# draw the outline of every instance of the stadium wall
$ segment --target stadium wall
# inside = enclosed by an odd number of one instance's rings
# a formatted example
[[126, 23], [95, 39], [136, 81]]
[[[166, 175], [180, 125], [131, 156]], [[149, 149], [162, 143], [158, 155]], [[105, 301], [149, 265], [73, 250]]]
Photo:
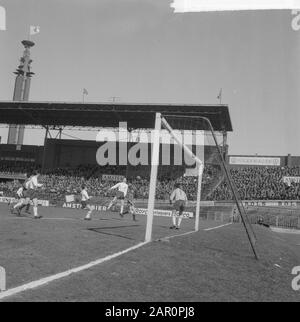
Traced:
[[[51, 169], [57, 167], [76, 167], [83, 164], [97, 165], [96, 154], [98, 148], [107, 142], [99, 142], [83, 140], [68, 140], [48, 139], [46, 147], [47, 158], [46, 159], [46, 169]], [[279, 159], [279, 163], [278, 166], [300, 166], [300, 156], [293, 156], [289, 154], [286, 156], [276, 156], [254, 155], [227, 155], [227, 164], [231, 167], [265, 166], [271, 166], [272, 164], [258, 165], [249, 163], [247, 164], [231, 164], [229, 160], [233, 157], [254, 159], [252, 158], [271, 159]], [[205, 162], [211, 157], [213, 153], [216, 153], [216, 147], [212, 146], [205, 146], [204, 153]], [[121, 146], [125, 143], [116, 142], [116, 159], [119, 160], [119, 152], [126, 148]], [[174, 165], [174, 145], [171, 145], [170, 150], [170, 157], [171, 165]], [[149, 165], [151, 158], [151, 144], [148, 144], [148, 159]], [[128, 143], [128, 149], [132, 145], [137, 143]], [[162, 162], [162, 153], [160, 153], [160, 165]], [[193, 145], [193, 152], [197, 148]], [[161, 151], [168, 151], [165, 149], [161, 148]]]
[[[96, 156], [97, 149], [106, 142], [99, 142], [83, 140], [73, 140], [47, 139], [46, 150], [45, 167], [47, 169], [52, 169], [58, 167], [76, 167], [79, 165], [86, 164], [97, 165]], [[14, 163], [25, 162], [34, 165], [41, 165], [43, 160], [44, 146], [24, 145], [0, 144], [0, 162], [7, 162]], [[300, 156], [293, 156], [289, 154], [286, 156], [275, 156], [253, 155], [228, 155], [226, 160], [228, 165], [231, 167], [239, 167], [258, 166], [260, 165], [248, 164], [230, 164], [230, 157], [253, 158], [280, 158], [280, 166], [287, 166], [291, 167], [296, 166], [300, 166]], [[211, 146], [206, 146], [204, 155], [206, 160], [213, 153], [215, 148]], [[149, 143], [148, 149], [149, 161], [151, 156], [151, 147]], [[173, 154], [173, 148], [170, 149], [171, 157]], [[117, 142], [117, 153], [119, 146]]]
[[44, 149], [42, 146], [26, 145], [1, 144], [0, 145], [0, 161], [3, 162], [12, 162], [10, 163], [25, 162], [32, 163], [33, 165], [37, 164], [41, 164], [43, 155], [43, 151]]

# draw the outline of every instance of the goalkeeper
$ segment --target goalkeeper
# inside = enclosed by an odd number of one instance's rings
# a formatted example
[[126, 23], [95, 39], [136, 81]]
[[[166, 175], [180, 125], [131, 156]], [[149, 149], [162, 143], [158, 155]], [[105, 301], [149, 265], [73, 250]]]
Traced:
[[[174, 187], [174, 189], [171, 195], [170, 196], [170, 205], [174, 201], [172, 216], [172, 225], [169, 229], [180, 229], [180, 227], [182, 220], [183, 216], [183, 212], [185, 208], [185, 205], [187, 201], [187, 197], [185, 193], [181, 188], [181, 185], [177, 182]], [[177, 214], [178, 211], [178, 216]]]

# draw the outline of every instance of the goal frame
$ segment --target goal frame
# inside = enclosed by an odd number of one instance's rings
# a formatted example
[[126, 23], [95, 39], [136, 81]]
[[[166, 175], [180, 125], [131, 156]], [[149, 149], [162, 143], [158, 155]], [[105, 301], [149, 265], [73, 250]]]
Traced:
[[[157, 180], [157, 176], [159, 161], [159, 154], [161, 139], [161, 134], [162, 124], [166, 128], [172, 137], [177, 143], [189, 156], [193, 158], [198, 165], [198, 177], [197, 200], [195, 219], [195, 232], [199, 231], [200, 204], [201, 202], [201, 189], [202, 177], [204, 169], [204, 165], [202, 161], [178, 138], [169, 124], [161, 113], [156, 113], [155, 118], [155, 123], [151, 161], [151, 170], [148, 203], [145, 242], [150, 242], [152, 239], [152, 234], [154, 211], [155, 196]], [[194, 117], [193, 115], [193, 119], [197, 118], [203, 120], [208, 126], [213, 138], [215, 145], [217, 148], [223, 170], [229, 184], [230, 190], [231, 190], [244, 227], [253, 252], [256, 259], [259, 259], [258, 253], [256, 247], [256, 237], [252, 226], [250, 223], [242, 203], [240, 200], [238, 192], [232, 179], [229, 170], [228, 170], [221, 150], [218, 144], [215, 132], [209, 118], [200, 116]], [[185, 118], [192, 118], [190, 116], [165, 115], [165, 116]]]

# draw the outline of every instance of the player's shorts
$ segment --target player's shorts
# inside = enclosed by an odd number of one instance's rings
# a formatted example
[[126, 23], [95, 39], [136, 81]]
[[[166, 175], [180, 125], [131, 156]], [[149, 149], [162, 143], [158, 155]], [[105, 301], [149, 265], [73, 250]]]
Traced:
[[85, 201], [81, 201], [81, 207], [82, 209], [86, 209], [87, 207], [87, 202]]
[[117, 191], [116, 195], [117, 199], [124, 200], [125, 197], [123, 192], [121, 191]]
[[185, 208], [185, 201], [183, 200], [178, 200], [176, 201], [175, 201], [174, 205], [174, 209], [177, 211], [183, 212]]
[[24, 198], [29, 198], [31, 200], [36, 199], [38, 198], [37, 191], [33, 189], [30, 189], [23, 191], [23, 194]]

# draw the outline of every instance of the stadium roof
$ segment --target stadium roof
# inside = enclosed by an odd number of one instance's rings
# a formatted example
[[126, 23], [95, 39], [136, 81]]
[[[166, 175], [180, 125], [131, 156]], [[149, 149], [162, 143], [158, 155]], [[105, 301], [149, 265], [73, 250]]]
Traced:
[[[207, 117], [211, 122], [215, 131], [232, 131], [232, 125], [227, 105], [196, 105], [150, 104], [109, 103], [76, 103], [54, 102], [26, 102], [0, 101], [0, 123], [5, 124], [39, 125], [46, 126], [71, 126], [94, 127], [118, 127], [118, 122], [127, 122], [128, 128], [154, 128], [155, 113], [159, 112], [165, 115], [169, 115], [190, 116], [195, 118], [198, 116]], [[207, 129], [204, 125], [199, 122], [192, 124], [190, 129]]]

